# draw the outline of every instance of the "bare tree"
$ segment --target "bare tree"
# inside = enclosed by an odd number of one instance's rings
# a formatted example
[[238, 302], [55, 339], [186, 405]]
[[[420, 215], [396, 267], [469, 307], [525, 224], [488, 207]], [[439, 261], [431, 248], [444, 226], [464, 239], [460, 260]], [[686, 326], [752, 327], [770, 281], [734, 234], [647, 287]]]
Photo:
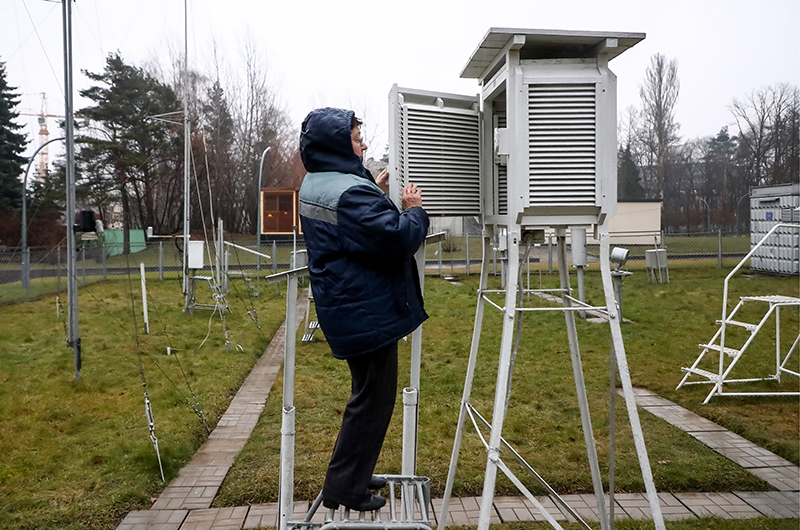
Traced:
[[640, 95], [642, 102], [642, 118], [641, 140], [646, 149], [647, 167], [655, 181], [657, 197], [663, 198], [666, 180], [669, 174], [670, 155], [679, 138], [678, 133], [679, 125], [675, 120], [674, 112], [680, 89], [677, 60], [668, 61], [663, 55], [657, 54], [651, 57], [651, 63], [646, 72], [644, 83], [640, 88]]
[[784, 84], [759, 89], [750, 93], [742, 100], [734, 100], [730, 109], [735, 118], [739, 131], [740, 155], [743, 165], [744, 176], [749, 186], [774, 184], [796, 181], [799, 170], [800, 142], [797, 137], [800, 126], [800, 97], [797, 87]]

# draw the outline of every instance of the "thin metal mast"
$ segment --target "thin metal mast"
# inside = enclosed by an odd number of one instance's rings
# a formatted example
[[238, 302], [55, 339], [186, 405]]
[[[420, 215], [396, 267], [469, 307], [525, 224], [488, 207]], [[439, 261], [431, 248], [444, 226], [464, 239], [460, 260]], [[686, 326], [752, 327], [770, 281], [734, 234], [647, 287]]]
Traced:
[[188, 70], [188, 0], [184, 0], [185, 22], [183, 85], [184, 140], [184, 198], [183, 241], [184, 245], [183, 254], [183, 292], [185, 296], [185, 309], [188, 309], [189, 299], [188, 258], [188, 246], [190, 235], [190, 128], [188, 109], [188, 93], [189, 89]]
[[75, 233], [73, 229], [76, 208], [75, 199], [73, 105], [72, 50], [72, 29], [71, 0], [62, 0], [63, 26], [65, 118], [66, 154], [66, 202], [68, 289], [68, 345], [74, 349], [75, 355], [75, 380], [80, 381], [81, 359], [81, 342], [79, 334], [78, 301]]

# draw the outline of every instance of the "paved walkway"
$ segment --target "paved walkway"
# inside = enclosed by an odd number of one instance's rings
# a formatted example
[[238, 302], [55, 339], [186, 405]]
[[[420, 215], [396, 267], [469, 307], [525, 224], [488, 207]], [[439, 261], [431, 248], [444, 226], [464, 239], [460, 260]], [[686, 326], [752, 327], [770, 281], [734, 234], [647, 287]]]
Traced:
[[[284, 323], [242, 386], [209, 438], [169, 485], [150, 509], [130, 512], [116, 530], [231, 530], [275, 527], [279, 510], [277, 503], [225, 508], [209, 508], [235, 458], [244, 446], [256, 424], [282, 363], [286, 332]], [[764, 492], [681, 493], [659, 493], [664, 519], [673, 520], [715, 516], [728, 519], [745, 519], [766, 516], [776, 518], [800, 518], [800, 467], [647, 390], [636, 389], [637, 405], [686, 432], [773, 486], [778, 491]], [[545, 520], [529, 500], [521, 496], [495, 498], [492, 523]], [[650, 519], [651, 515], [648, 501], [643, 493], [615, 494], [615, 519]], [[449, 525], [477, 525], [481, 497], [451, 498]], [[584, 519], [598, 521], [595, 496], [588, 493], [561, 496]], [[559, 522], [575, 520], [547, 497], [536, 498]], [[296, 516], [301, 519], [311, 504], [308, 500], [294, 503]], [[305, 308], [305, 293], [297, 303], [299, 325]], [[433, 499], [434, 519], [441, 507], [442, 499]]]

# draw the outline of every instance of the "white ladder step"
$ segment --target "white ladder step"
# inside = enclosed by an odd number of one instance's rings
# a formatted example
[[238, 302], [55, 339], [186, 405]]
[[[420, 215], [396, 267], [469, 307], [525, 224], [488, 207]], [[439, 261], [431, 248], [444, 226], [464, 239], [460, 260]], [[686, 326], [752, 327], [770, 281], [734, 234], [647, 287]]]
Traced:
[[318, 329], [319, 327], [319, 322], [317, 321], [313, 321], [309, 322], [309, 329], [311, 330]]
[[748, 296], [740, 297], [741, 300], [746, 301], [759, 301], [777, 304], [800, 305], [800, 298], [781, 295], [769, 295], [765, 296]]
[[690, 368], [682, 367], [680, 371], [687, 373], [691, 373], [708, 379], [711, 381], [717, 381], [719, 376], [715, 373], [710, 372], [702, 369], [696, 368]]
[[[751, 332], [755, 331], [758, 325], [746, 323], [734, 320], [726, 320], [726, 324], [731, 325], [742, 327], [746, 329]], [[723, 320], [716, 320], [716, 324], [721, 324]]]
[[[699, 344], [698, 346], [701, 348], [717, 351], [723, 351], [723, 350], [719, 345], [713, 344]], [[738, 356], [742, 351], [736, 349], [725, 347], [724, 350], [724, 353], [729, 356], [732, 357]]]

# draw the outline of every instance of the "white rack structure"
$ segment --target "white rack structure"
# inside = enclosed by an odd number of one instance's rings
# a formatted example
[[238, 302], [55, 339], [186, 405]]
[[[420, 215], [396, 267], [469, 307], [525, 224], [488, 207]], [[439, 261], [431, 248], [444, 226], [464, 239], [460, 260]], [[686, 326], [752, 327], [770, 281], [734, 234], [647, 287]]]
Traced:
[[[509, 401], [512, 370], [520, 331], [514, 324], [524, 311], [561, 311], [564, 315], [583, 429], [602, 530], [613, 528], [614, 416], [615, 384], [610, 385], [611, 454], [609, 500], [604, 494], [585, 386], [574, 313], [581, 310], [601, 310], [607, 312], [612, 338], [612, 382], [617, 365], [639, 462], [656, 528], [665, 528], [638, 416], [612, 284], [608, 224], [616, 209], [616, 77], [608, 67], [608, 62], [643, 39], [645, 34], [491, 28], [469, 59], [460, 76], [479, 80], [480, 94], [473, 97], [393, 87], [390, 93], [390, 195], [398, 202], [402, 186], [412, 180], [424, 190], [423, 205], [430, 215], [479, 215], [483, 224], [483, 257], [473, 336], [457, 427], [438, 528], [445, 528], [466, 418], [470, 418], [488, 452], [478, 529], [486, 530], [489, 526], [498, 468], [536, 506], [554, 528], [562, 528], [501, 459], [501, 448], [506, 449], [563, 505], [555, 491], [503, 440], [502, 431]], [[562, 307], [550, 308], [524, 307], [519, 265], [523, 247], [543, 238], [545, 228], [556, 230]], [[591, 229], [600, 243], [600, 261], [605, 307], [591, 307], [572, 296], [567, 269], [566, 238], [568, 229]], [[492, 422], [484, 419], [470, 403], [485, 304], [504, 313]], [[487, 290], [492, 240], [496, 235], [506, 240], [507, 273], [503, 290]], [[569, 506], [565, 507], [585, 528], [590, 528]], [[486, 440], [478, 426], [491, 431]], [[504, 302], [496, 303], [490, 297], [503, 296]]]
[[[685, 374], [676, 389], [686, 385], [709, 384], [713, 385], [711, 390], [703, 402], [705, 404], [714, 396], [777, 396], [782, 395], [797, 396], [800, 392], [763, 391], [737, 392], [725, 391], [723, 385], [733, 383], [743, 383], [763, 381], [772, 381], [781, 382], [781, 374], [785, 373], [800, 378], [800, 374], [785, 367], [800, 342], [800, 329], [784, 356], [781, 347], [781, 337], [780, 314], [781, 308], [800, 307], [800, 297], [782, 295], [754, 296], [741, 297], [738, 303], [729, 314], [727, 310], [729, 289], [729, 281], [751, 257], [758, 254], [761, 247], [772, 235], [782, 235], [788, 231], [800, 232], [800, 224], [792, 223], [777, 223], [755, 244], [751, 250], [725, 278], [723, 290], [722, 317], [715, 322], [720, 326], [710, 341], [699, 345], [702, 351], [691, 366], [680, 368]], [[773, 314], [775, 318], [775, 372], [764, 377], [732, 378], [732, 371], [745, 353], [763, 327]], [[758, 323], [746, 323], [734, 318], [742, 307], [747, 303], [767, 304], [765, 312]], [[750, 333], [740, 348], [732, 348], [726, 333], [728, 326], [742, 328]], [[712, 371], [701, 368], [701, 362], [711, 352], [718, 354], [717, 371]], [[701, 380], [688, 380], [693, 376]]]

